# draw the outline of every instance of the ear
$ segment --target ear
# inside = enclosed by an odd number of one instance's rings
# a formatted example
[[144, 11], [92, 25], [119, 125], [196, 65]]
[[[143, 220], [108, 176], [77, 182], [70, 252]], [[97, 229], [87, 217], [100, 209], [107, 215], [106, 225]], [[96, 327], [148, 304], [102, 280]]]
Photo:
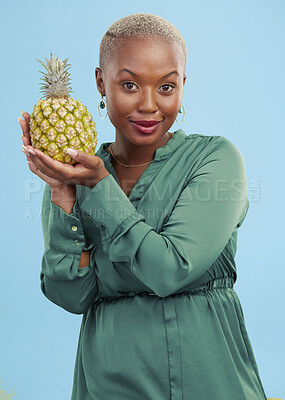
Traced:
[[98, 67], [96, 67], [95, 72], [95, 77], [97, 88], [100, 94], [105, 95], [105, 89], [103, 80], [102, 73], [101, 69]]
[[186, 79], [187, 77], [184, 73], [183, 82], [183, 87], [185, 85]]

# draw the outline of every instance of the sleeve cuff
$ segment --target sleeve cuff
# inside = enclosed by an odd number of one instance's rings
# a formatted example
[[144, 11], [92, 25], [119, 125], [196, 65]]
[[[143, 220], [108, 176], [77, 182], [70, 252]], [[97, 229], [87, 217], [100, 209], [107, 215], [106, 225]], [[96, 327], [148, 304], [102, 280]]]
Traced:
[[64, 253], [81, 254], [82, 250], [84, 250], [93, 247], [85, 242], [85, 237], [81, 221], [80, 220], [80, 210], [77, 197], [72, 212], [73, 213], [68, 214], [60, 207], [50, 201], [49, 226], [49, 234], [48, 241], [47, 245], [53, 249], [60, 252]]
[[99, 229], [102, 241], [110, 239], [124, 221], [130, 217], [139, 221], [141, 221], [142, 217], [136, 210], [136, 209], [111, 174], [109, 174], [98, 182], [90, 191], [81, 204], [80, 208], [90, 216], [94, 223]]

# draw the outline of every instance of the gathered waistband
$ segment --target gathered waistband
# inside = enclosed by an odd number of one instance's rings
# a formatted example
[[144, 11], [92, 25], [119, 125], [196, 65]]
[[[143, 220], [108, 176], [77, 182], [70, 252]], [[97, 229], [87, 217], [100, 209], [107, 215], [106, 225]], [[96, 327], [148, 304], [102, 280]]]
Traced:
[[[233, 288], [235, 280], [233, 276], [226, 276], [228, 277], [217, 278], [213, 280], [208, 281], [201, 285], [195, 288], [181, 290], [181, 291], [173, 293], [165, 297], [169, 297], [183, 294], [187, 294], [194, 295], [200, 293], [198, 292], [203, 292], [211, 290]], [[158, 298], [164, 298], [159, 296], [155, 293], [151, 293], [146, 291], [134, 292], [136, 291], [130, 291], [122, 295], [112, 296], [100, 297], [99, 301], [109, 301], [116, 300], [129, 297], [133, 297], [138, 295], [142, 296], [146, 295], [147, 296], [154, 296]]]

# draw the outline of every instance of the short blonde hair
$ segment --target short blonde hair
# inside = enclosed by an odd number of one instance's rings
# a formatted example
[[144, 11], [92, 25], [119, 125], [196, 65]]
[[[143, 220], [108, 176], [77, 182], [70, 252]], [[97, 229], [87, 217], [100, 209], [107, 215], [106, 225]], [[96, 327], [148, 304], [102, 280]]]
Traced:
[[135, 13], [122, 18], [113, 23], [106, 32], [101, 40], [99, 54], [99, 66], [103, 73], [108, 62], [108, 61], [114, 52], [118, 44], [124, 43], [124, 41], [128, 39], [145, 37], [158, 38], [177, 43], [182, 50], [184, 58], [184, 72], [185, 72], [187, 56], [187, 51], [186, 44], [179, 30], [171, 23], [165, 19], [157, 15], [149, 13]]

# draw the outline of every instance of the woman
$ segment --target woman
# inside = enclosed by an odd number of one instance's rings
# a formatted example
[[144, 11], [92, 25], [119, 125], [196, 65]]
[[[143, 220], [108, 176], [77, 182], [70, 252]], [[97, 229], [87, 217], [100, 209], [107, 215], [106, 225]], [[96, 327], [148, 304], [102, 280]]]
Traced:
[[245, 324], [241, 305], [233, 286], [237, 278], [235, 260], [237, 232], [247, 213], [249, 204], [246, 193], [246, 172], [243, 157], [237, 148], [224, 136], [188, 135], [181, 129], [169, 132], [182, 107], [183, 88], [185, 84], [186, 46], [180, 32], [168, 21], [154, 14], [137, 13], [118, 20], [105, 33], [100, 46], [99, 68], [95, 69], [97, 88], [102, 97], [100, 105], [105, 108], [116, 131], [114, 143], [104, 142], [94, 156], [80, 152], [70, 153], [82, 166], [81, 173], [68, 174], [67, 166], [52, 159], [30, 145], [28, 112], [20, 122], [24, 135], [23, 140], [30, 170], [46, 182], [42, 206], [42, 222], [45, 246], [40, 277], [42, 292], [48, 299], [71, 313], [83, 314], [74, 373], [72, 400], [187, 400], [261, 400], [266, 398]]

